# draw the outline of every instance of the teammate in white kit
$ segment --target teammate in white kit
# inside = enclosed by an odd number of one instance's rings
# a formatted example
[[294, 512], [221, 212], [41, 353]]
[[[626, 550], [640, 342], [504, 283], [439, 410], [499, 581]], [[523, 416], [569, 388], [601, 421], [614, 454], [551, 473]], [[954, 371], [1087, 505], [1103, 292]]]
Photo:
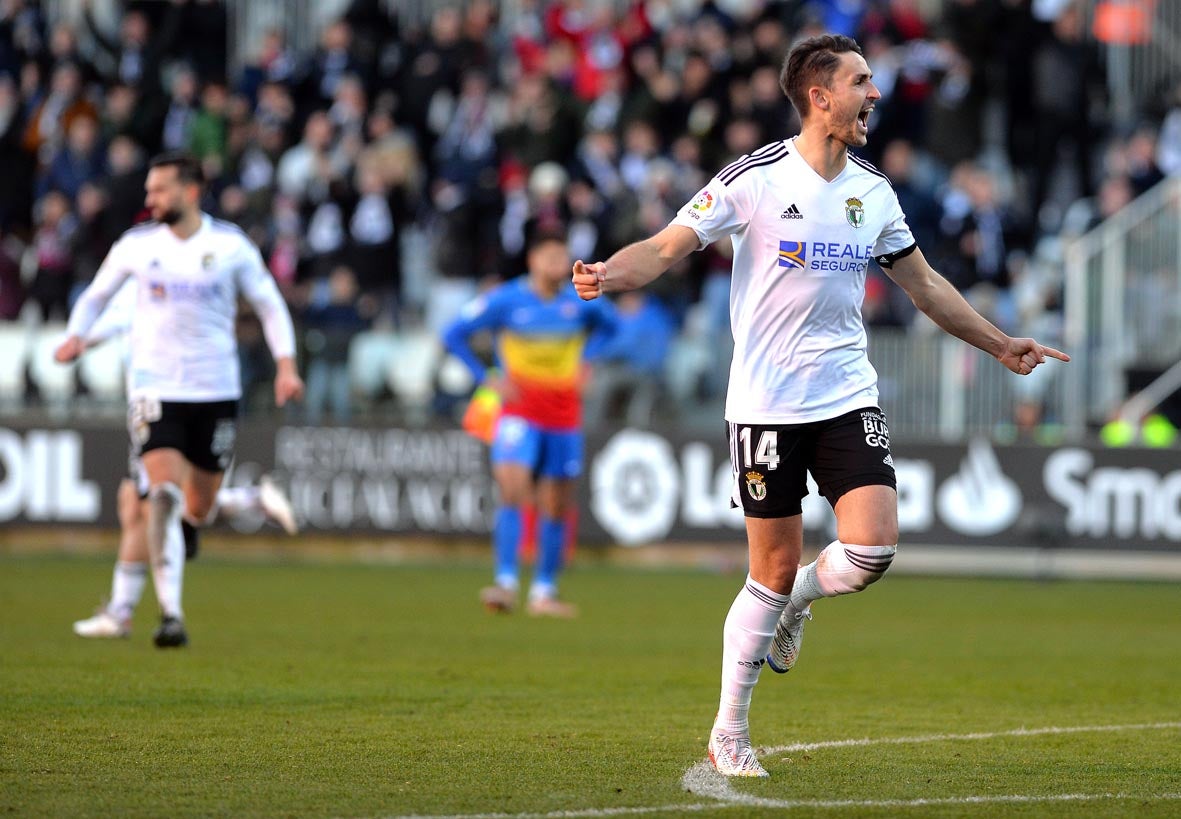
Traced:
[[[116, 501], [120, 532], [119, 547], [108, 600], [93, 616], [73, 623], [73, 632], [81, 637], [103, 639], [130, 637], [132, 615], [141, 598], [145, 586], [149, 554], [147, 544], [148, 480], [133, 442], [129, 458], [129, 476], [119, 484]], [[234, 518], [259, 514], [281, 526], [288, 534], [295, 535], [299, 529], [294, 511], [285, 493], [268, 475], [263, 475], [257, 485], [230, 487], [223, 486], [218, 490], [215, 508], [218, 517]], [[128, 332], [134, 312], [136, 293], [135, 281], [128, 280], [110, 301], [85, 338], [86, 349], [92, 349]], [[194, 559], [197, 551], [197, 530], [182, 521], [185, 531], [185, 560]]]
[[[992, 355], [1013, 372], [1026, 375], [1049, 357], [1069, 361], [1068, 355], [1027, 338], [1010, 338], [974, 311], [957, 291], [926, 262], [911, 234], [890, 183], [883, 174], [848, 151], [866, 145], [868, 119], [879, 95], [857, 43], [848, 37], [823, 35], [802, 41], [793, 48], [784, 64], [779, 83], [801, 116], [799, 136], [768, 145], [726, 166], [659, 234], [624, 248], [604, 262], [574, 264], [573, 281], [583, 299], [644, 286], [690, 253], [729, 235], [735, 244], [730, 311], [735, 343], [726, 407], [737, 503], [745, 510], [750, 572], [725, 621], [720, 705], [707, 748], [715, 768], [726, 776], [767, 776], [751, 745], [748, 722], [751, 695], [764, 662], [786, 672], [795, 662], [812, 600], [859, 591], [879, 579], [893, 561], [898, 538], [896, 485], [885, 417], [877, 405], [876, 374], [868, 360], [861, 310], [867, 265], [872, 257], [939, 327]], [[799, 567], [803, 531], [801, 509], [809, 470], [836, 513], [838, 537], [809, 566]]]
[[132, 322], [129, 391], [131, 427], [149, 483], [147, 542], [162, 621], [153, 638], [158, 647], [173, 647], [187, 644], [181, 601], [184, 561], [182, 515], [195, 527], [209, 520], [222, 478], [231, 458], [236, 430], [236, 406], [241, 393], [235, 329], [238, 296], [245, 296], [259, 316], [269, 348], [276, 361], [275, 398], [279, 406], [302, 395], [303, 384], [296, 370], [294, 336], [290, 315], [256, 247], [237, 226], [208, 217], [199, 208], [203, 179], [198, 161], [186, 154], [166, 154], [152, 160], [146, 183], [146, 206], [154, 221], [130, 230], [115, 243], [90, 285], [79, 298], [70, 316], [66, 339], [56, 350], [57, 361], [71, 361], [84, 351], [87, 332], [126, 279], [135, 280], [136, 300]]

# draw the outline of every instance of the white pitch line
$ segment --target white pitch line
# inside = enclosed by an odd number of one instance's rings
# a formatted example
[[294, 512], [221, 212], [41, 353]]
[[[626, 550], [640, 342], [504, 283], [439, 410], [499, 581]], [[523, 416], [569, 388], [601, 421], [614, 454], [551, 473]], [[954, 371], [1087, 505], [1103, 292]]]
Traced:
[[825, 741], [810, 743], [798, 743], [759, 749], [759, 755], [764, 756], [777, 753], [801, 752], [829, 748], [856, 747], [875, 745], [906, 744], [922, 744], [936, 742], [982, 740], [1006, 737], [1021, 737], [1095, 732], [1110, 732], [1181, 729], [1181, 722], [1160, 722], [1141, 724], [1052, 727], [1027, 729], [1023, 728], [1003, 731], [960, 734], [936, 734], [902, 737], [867, 738]]
[[787, 810], [861, 808], [897, 808], [954, 805], [1023, 804], [1128, 800], [1149, 801], [1181, 801], [1181, 793], [1149, 794], [1102, 793], [1097, 794], [1021, 795], [1002, 795], [932, 798], [873, 800], [782, 800], [735, 794], [739, 798], [707, 803], [675, 804], [650, 807], [630, 807], [525, 813], [495, 813], [403, 816], [396, 819], [597, 819], [601, 817], [631, 816], [656, 813], [669, 814], [724, 810], [739, 807], [757, 807]]
[[[906, 800], [778, 800], [736, 792], [731, 787], [729, 779], [718, 774], [706, 759], [689, 767], [682, 779], [682, 785], [689, 792], [715, 800], [708, 803], [699, 803], [515, 813], [499, 812], [441, 815], [414, 815], [395, 817], [401, 819], [589, 819], [659, 813], [688, 813], [748, 806], [787, 809], [894, 808], [966, 804], [1013, 804], [1138, 799], [1153, 801], [1181, 801], [1181, 793], [1142, 795], [1124, 793], [1037, 795], [1005, 795], [929, 798]], [[962, 734], [935, 734], [906, 737], [867, 738], [801, 743], [759, 749], [759, 756], [833, 748], [980, 740], [1008, 737], [1038, 736], [1083, 733], [1181, 729], [1181, 721], [1138, 724], [1052, 727]]]

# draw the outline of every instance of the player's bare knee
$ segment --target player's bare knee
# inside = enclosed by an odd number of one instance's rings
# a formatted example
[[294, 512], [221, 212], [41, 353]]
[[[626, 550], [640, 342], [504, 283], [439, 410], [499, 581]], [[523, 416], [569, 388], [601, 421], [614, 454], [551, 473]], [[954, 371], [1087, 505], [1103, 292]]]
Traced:
[[124, 478], [119, 487], [117, 497], [117, 514], [120, 526], [125, 529], [134, 526], [140, 521], [142, 514], [141, 498], [134, 481]]

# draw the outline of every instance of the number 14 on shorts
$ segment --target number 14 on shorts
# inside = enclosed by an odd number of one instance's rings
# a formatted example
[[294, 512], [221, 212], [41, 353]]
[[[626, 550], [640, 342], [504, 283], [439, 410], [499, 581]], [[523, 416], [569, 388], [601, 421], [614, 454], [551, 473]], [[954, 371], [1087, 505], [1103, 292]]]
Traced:
[[765, 429], [760, 432], [757, 442], [752, 446], [752, 427], [739, 426], [737, 438], [742, 457], [742, 465], [746, 468], [752, 468], [758, 466], [765, 466], [769, 471], [777, 469], [780, 459], [778, 452], [778, 431], [773, 429]]

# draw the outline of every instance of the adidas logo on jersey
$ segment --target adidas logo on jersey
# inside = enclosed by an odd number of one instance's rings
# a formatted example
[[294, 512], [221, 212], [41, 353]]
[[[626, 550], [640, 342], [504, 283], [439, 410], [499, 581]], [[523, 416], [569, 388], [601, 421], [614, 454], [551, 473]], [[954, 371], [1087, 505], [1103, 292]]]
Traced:
[[802, 219], [803, 215], [794, 203], [789, 208], [782, 212], [780, 218], [783, 219]]

